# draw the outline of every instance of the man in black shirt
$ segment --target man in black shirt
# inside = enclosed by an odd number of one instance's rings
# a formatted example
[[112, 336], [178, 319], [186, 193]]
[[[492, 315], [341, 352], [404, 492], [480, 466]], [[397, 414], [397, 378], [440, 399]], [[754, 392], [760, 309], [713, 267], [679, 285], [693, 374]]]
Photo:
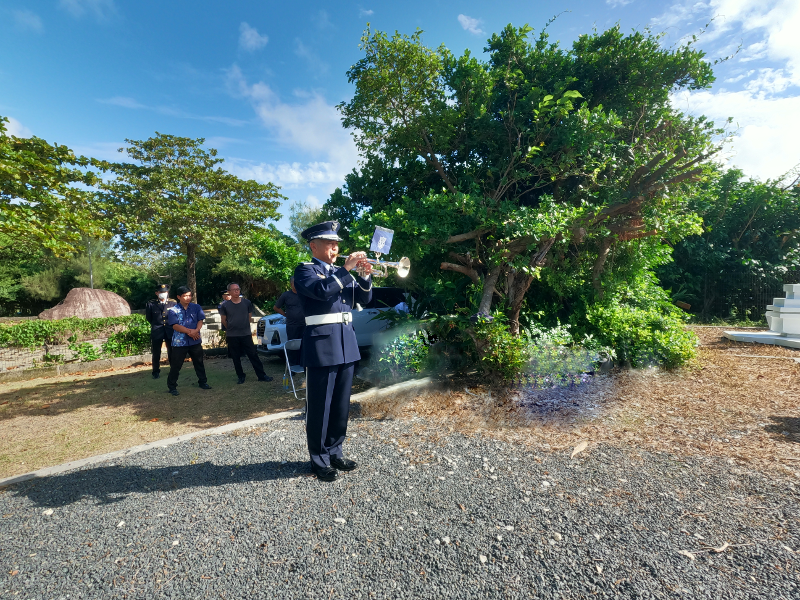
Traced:
[[168, 298], [170, 288], [169, 284], [158, 284], [155, 291], [157, 297], [152, 299], [146, 304], [146, 320], [151, 324], [152, 377], [157, 380], [160, 376], [160, 365], [162, 345], [166, 343], [167, 357], [171, 361], [173, 328], [167, 324], [167, 310], [176, 305], [176, 301]]
[[246, 377], [241, 364], [241, 354], [246, 354], [257, 376], [259, 381], [272, 381], [272, 377], [266, 375], [262, 364], [257, 355], [255, 346], [253, 342], [250, 324], [253, 308], [252, 302], [240, 296], [240, 286], [234, 282], [226, 286], [231, 295], [231, 299], [222, 303], [219, 309], [223, 326], [226, 330], [226, 337], [229, 354], [233, 361], [239, 384], [244, 384]]
[[[291, 291], [284, 292], [278, 299], [274, 307], [275, 311], [286, 317], [286, 326], [287, 340], [302, 339], [305, 326], [305, 316], [300, 299], [297, 293], [294, 283], [294, 277], [290, 277], [290, 281]], [[300, 364], [300, 350], [288, 352], [291, 364]]]

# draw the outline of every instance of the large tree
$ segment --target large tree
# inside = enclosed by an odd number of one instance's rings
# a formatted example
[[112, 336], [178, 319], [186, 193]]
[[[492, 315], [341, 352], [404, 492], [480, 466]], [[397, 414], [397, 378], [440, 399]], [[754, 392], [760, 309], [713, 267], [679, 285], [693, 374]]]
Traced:
[[670, 107], [669, 96], [674, 90], [707, 88], [715, 79], [703, 53], [688, 45], [666, 50], [650, 32], [623, 35], [618, 28], [579, 37], [569, 50], [550, 43], [545, 32], [531, 40], [531, 27], [508, 27], [488, 40], [486, 62], [467, 53], [458, 58], [443, 46], [432, 50], [421, 42], [421, 31], [409, 36], [366, 31], [362, 39], [363, 57], [347, 73], [356, 90], [352, 100], [340, 105], [344, 125], [352, 129], [366, 164], [424, 167], [423, 180], [434, 174], [439, 184], [420, 194], [418, 188], [397, 202], [363, 213], [360, 235], [365, 238], [374, 223], [396, 228], [397, 238], [420, 262], [435, 260], [440, 270], [464, 274], [482, 291], [478, 311], [488, 314], [499, 299], [505, 303], [514, 334], [519, 331], [519, 317], [526, 293], [542, 267], [555, 271], [574, 268], [578, 259], [591, 266], [584, 271], [597, 296], [602, 298], [605, 264], [613, 248], [647, 238], [676, 240], [699, 229], [699, 218], [686, 208], [692, 185], [702, 176], [706, 164], [718, 147], [720, 131], [704, 120], [688, 117]]
[[88, 170], [90, 159], [76, 155], [66, 146], [49, 143], [39, 137], [21, 138], [7, 135], [6, 118], [0, 115], [0, 244], [12, 243], [16, 248], [34, 252], [44, 248], [59, 256], [79, 251], [87, 237], [102, 238], [108, 236], [108, 231], [98, 212], [93, 192], [86, 188], [97, 182], [95, 174]]
[[143, 249], [179, 253], [185, 256], [187, 284], [197, 302], [196, 260], [199, 252], [218, 255], [227, 250], [244, 249], [250, 242], [250, 229], [264, 227], [268, 220], [278, 218], [279, 188], [270, 183], [261, 184], [253, 180], [242, 180], [217, 166], [223, 162], [215, 149], [206, 150], [203, 146], [205, 140], [157, 134], [146, 140], [125, 140], [130, 146], [119, 150], [127, 153], [134, 163], [97, 163], [113, 174], [114, 178], [101, 184], [107, 204], [108, 214], [113, 216], [123, 249]]

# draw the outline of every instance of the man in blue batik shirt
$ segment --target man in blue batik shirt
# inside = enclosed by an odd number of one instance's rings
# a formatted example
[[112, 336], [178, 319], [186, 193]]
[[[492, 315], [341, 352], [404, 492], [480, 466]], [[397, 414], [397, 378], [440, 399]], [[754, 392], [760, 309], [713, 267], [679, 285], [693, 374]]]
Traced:
[[[305, 317], [302, 347], [302, 363], [307, 369], [307, 403], [306, 432], [312, 472], [322, 481], [335, 481], [339, 471], [351, 471], [357, 467], [355, 462], [344, 457], [342, 447], [346, 434], [354, 366], [361, 359], [352, 323], [351, 312], [356, 303], [365, 304], [370, 301], [372, 293], [371, 273], [372, 265], [366, 262], [366, 252], [356, 252], [347, 257], [343, 267], [336, 267], [334, 263], [338, 254], [338, 222], [327, 221], [302, 231], [302, 237], [309, 241], [313, 261], [299, 265], [294, 272], [294, 281]], [[355, 277], [348, 272], [358, 266], [364, 276]]]
[[203, 310], [199, 305], [191, 302], [192, 293], [186, 286], [180, 286], [176, 293], [178, 304], [168, 309], [168, 325], [172, 326], [173, 331], [172, 346], [173, 351], [170, 360], [170, 370], [167, 380], [168, 390], [173, 396], [178, 396], [177, 383], [181, 368], [187, 355], [191, 358], [194, 369], [198, 379], [198, 384], [201, 389], [212, 389], [208, 384], [203, 362], [202, 340], [200, 333], [205, 317]]

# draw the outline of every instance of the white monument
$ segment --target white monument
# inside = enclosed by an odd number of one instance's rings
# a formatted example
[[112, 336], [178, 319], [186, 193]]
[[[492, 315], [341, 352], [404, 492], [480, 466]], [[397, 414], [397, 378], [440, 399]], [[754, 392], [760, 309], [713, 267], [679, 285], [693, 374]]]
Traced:
[[767, 305], [767, 311], [765, 315], [770, 331], [766, 332], [738, 332], [728, 331], [724, 332], [724, 336], [729, 339], [742, 342], [756, 342], [784, 346], [794, 348], [800, 348], [800, 284], [788, 284], [783, 286], [787, 298], [775, 298], [772, 305]]

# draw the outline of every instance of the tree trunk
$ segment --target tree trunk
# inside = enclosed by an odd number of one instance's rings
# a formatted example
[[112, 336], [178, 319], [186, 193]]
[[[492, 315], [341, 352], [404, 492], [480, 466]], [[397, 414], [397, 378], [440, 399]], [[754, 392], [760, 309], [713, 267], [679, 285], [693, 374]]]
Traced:
[[196, 270], [196, 247], [192, 244], [187, 244], [186, 253], [187, 286], [192, 293], [193, 302], [198, 303], [197, 293]]
[[515, 277], [509, 294], [510, 298], [509, 323], [509, 332], [515, 337], [519, 335], [520, 331], [519, 316], [526, 294], [532, 283], [534, 277], [526, 274], [518, 272]]
[[598, 255], [593, 267], [592, 276], [593, 287], [601, 300], [603, 297], [603, 290], [601, 280], [601, 275], [603, 271], [605, 263], [611, 248], [613, 242], [613, 238], [609, 237], [602, 240]]
[[502, 267], [498, 265], [491, 268], [484, 280], [483, 292], [479, 308], [479, 313], [490, 314], [492, 301], [496, 286]]

